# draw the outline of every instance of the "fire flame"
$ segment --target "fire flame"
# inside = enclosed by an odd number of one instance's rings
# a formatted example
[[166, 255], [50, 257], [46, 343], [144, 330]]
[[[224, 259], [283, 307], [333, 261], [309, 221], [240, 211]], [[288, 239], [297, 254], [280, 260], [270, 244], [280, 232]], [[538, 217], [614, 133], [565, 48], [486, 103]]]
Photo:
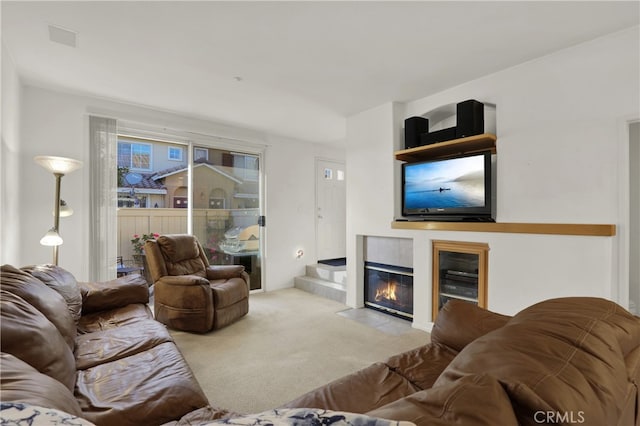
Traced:
[[393, 282], [389, 282], [385, 285], [379, 286], [376, 290], [375, 301], [379, 302], [384, 299], [393, 301], [397, 301], [396, 293], [396, 289], [397, 285]]

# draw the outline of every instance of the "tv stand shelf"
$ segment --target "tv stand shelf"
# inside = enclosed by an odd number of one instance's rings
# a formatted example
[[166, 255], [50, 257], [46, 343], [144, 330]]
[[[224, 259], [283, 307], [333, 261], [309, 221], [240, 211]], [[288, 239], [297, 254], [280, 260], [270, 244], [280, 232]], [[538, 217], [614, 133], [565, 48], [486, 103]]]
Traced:
[[566, 224], [544, 223], [503, 223], [481, 222], [445, 222], [423, 221], [395, 221], [391, 224], [393, 229], [428, 230], [441, 231], [495, 232], [504, 233], [546, 234], [561, 235], [600, 236], [610, 237], [616, 235], [616, 225], [610, 224]]
[[489, 245], [484, 243], [444, 241], [436, 240], [432, 242], [433, 259], [432, 264], [432, 320], [435, 321], [438, 313], [442, 307], [448, 300], [455, 299], [471, 303], [483, 308], [487, 308], [488, 266], [488, 259]]
[[[543, 234], [562, 235], [599, 236], [611, 237], [616, 235], [616, 224], [574, 224], [540, 223], [504, 223], [482, 222], [448, 222], [426, 221], [403, 221], [397, 220], [392, 223], [392, 229], [399, 229], [445, 231], [491, 232], [506, 233]], [[398, 151], [395, 152], [395, 158], [400, 161], [415, 162], [433, 159], [444, 159], [454, 157], [463, 154], [468, 154], [486, 151], [490, 151], [495, 154], [497, 137], [493, 134], [485, 133], [483, 134], [436, 143]]]
[[395, 152], [395, 159], [407, 162], [413, 162], [431, 159], [440, 159], [447, 158], [463, 154], [468, 154], [486, 151], [490, 151], [495, 154], [497, 137], [493, 134], [485, 133], [483, 134], [421, 146], [398, 151]]

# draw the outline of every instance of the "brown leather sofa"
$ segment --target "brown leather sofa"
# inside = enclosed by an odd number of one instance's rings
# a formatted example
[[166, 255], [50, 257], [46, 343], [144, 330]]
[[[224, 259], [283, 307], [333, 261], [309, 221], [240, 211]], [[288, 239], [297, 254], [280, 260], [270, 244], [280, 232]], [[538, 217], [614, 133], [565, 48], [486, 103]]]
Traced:
[[184, 418], [208, 420], [228, 414], [223, 410], [213, 409], [174, 342], [164, 326], [154, 320], [148, 306], [149, 290], [146, 280], [135, 274], [104, 283], [78, 283], [70, 273], [57, 266], [43, 265], [19, 269], [9, 265], [2, 265], [0, 280], [0, 332], [1, 340], [0, 371], [0, 401], [17, 402], [55, 409], [84, 418], [97, 425], [158, 425]]
[[210, 265], [201, 245], [194, 236], [185, 234], [161, 235], [155, 240], [148, 240], [145, 244], [146, 258], [154, 285], [154, 310], [156, 319], [171, 328], [184, 331], [203, 332], [221, 328], [232, 323], [248, 313], [249, 305], [249, 277], [242, 265]]
[[468, 303], [453, 300], [447, 303], [440, 312], [433, 328], [430, 343], [375, 364], [316, 389], [286, 404], [288, 408], [308, 407], [353, 412], [381, 418], [410, 421], [418, 425], [440, 426], [449, 425], [502, 425], [577, 424], [599, 426], [640, 426], [640, 320], [613, 302], [597, 298], [576, 297], [548, 300], [529, 307], [511, 318], [482, 309]]
[[[364, 414], [377, 418], [409, 421], [419, 425], [521, 425], [562, 424], [640, 426], [640, 320], [612, 302], [596, 298], [579, 297], [548, 300], [532, 306], [509, 318], [463, 302], [451, 301], [442, 308], [432, 331], [430, 343], [375, 364], [312, 391], [285, 405], [289, 408], [314, 408]], [[205, 424], [210, 420], [235, 416], [227, 411], [211, 407], [165, 327], [150, 318], [147, 283], [139, 276], [129, 276], [105, 283], [77, 283], [71, 274], [58, 267], [47, 265], [18, 269], [4, 264], [0, 278], [0, 400], [52, 408], [87, 419], [97, 425], [170, 425]]]

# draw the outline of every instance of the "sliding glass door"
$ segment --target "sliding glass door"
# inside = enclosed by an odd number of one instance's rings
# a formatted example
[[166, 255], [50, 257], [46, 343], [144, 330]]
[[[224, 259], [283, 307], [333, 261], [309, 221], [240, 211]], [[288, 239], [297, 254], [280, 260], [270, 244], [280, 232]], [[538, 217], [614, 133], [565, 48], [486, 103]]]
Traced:
[[[236, 264], [243, 265], [250, 278], [250, 290], [262, 289], [261, 240], [262, 229], [260, 225], [261, 211], [260, 159], [259, 155], [202, 146], [193, 145], [192, 188], [191, 194], [192, 210], [192, 230], [203, 246], [211, 264], [225, 265]], [[185, 200], [180, 200], [185, 208]]]
[[166, 139], [161, 140], [121, 134], [118, 137], [118, 225], [118, 247], [119, 271], [139, 267], [151, 282], [146, 266], [143, 246], [144, 240], [158, 234], [191, 233], [200, 241], [211, 264], [218, 265], [242, 264], [250, 277], [250, 290], [262, 289], [262, 267], [261, 245], [263, 229], [259, 224], [261, 216], [261, 192], [260, 154], [213, 147], [186, 141]]

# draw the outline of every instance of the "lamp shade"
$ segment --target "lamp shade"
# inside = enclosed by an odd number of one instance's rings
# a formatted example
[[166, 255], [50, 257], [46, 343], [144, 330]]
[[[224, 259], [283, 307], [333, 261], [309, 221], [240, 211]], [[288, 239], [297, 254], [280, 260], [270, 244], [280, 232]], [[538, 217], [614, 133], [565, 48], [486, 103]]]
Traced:
[[81, 167], [83, 163], [81, 161], [69, 158], [64, 157], [50, 156], [35, 156], [34, 161], [41, 166], [52, 173], [68, 174], [76, 170]]
[[41, 245], [50, 246], [58, 246], [63, 244], [63, 240], [55, 229], [56, 228], [52, 228], [41, 238], [40, 243]]
[[[60, 217], [68, 217], [72, 215], [74, 211], [73, 210], [64, 200], [60, 200], [60, 204], [59, 213]], [[53, 210], [51, 214], [55, 216], [55, 210]]]

